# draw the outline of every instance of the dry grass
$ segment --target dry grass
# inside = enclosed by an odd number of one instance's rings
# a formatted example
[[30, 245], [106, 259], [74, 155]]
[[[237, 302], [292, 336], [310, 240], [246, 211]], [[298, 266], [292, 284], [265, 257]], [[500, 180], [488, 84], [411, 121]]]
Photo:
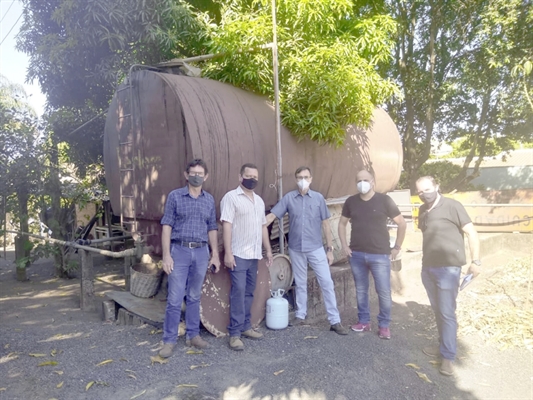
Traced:
[[458, 320], [460, 324], [459, 335], [467, 335], [477, 332], [489, 342], [495, 343], [502, 349], [513, 347], [524, 348], [533, 351], [533, 304], [532, 281], [533, 277], [532, 267], [533, 261], [531, 257], [527, 257], [514, 260], [492, 272], [479, 287], [472, 287], [465, 291], [465, 297], [458, 309]]

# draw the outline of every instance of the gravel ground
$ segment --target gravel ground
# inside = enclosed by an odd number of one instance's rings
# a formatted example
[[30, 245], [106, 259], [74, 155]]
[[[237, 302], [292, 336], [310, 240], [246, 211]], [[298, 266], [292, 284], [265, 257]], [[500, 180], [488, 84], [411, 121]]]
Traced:
[[[180, 338], [173, 357], [165, 364], [152, 364], [150, 357], [156, 355], [160, 347], [161, 334], [149, 325], [137, 327], [103, 323], [98, 313], [84, 313], [79, 310], [79, 281], [54, 279], [51, 261], [40, 261], [27, 270], [30, 281], [22, 283], [14, 280], [14, 268], [10, 262], [0, 259], [0, 399], [223, 399], [299, 400], [346, 399], [527, 399], [532, 398], [532, 354], [522, 349], [512, 349], [501, 352], [494, 346], [484, 344], [475, 336], [461, 338], [456, 378], [443, 377], [420, 350], [435, 338], [435, 329], [430, 308], [421, 302], [394, 303], [393, 309], [392, 340], [382, 340], [373, 332], [340, 336], [329, 330], [326, 320], [307, 327], [291, 327], [282, 331], [272, 331], [262, 327], [264, 340], [245, 340], [245, 352], [235, 352], [229, 349], [226, 338], [216, 339], [204, 330], [201, 334], [212, 345], [201, 354], [187, 354], [184, 338]], [[99, 277], [119, 283], [121, 264], [97, 258], [95, 265]], [[116, 287], [98, 280], [95, 288], [99, 294]], [[345, 325], [355, 322], [355, 311], [343, 316]], [[418, 371], [406, 365], [410, 363], [420, 366]], [[52, 360], [56, 365], [38, 366]], [[417, 372], [425, 374], [430, 382], [426, 382]], [[99, 366], [105, 360], [113, 361]]]

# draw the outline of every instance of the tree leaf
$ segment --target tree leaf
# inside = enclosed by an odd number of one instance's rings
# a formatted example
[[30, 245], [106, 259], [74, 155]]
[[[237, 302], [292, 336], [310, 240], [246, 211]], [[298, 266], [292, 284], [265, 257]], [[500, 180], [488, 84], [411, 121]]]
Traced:
[[203, 354], [203, 351], [201, 350], [189, 350], [185, 353], [188, 354]]
[[38, 367], [45, 366], [53, 366], [58, 365], [58, 362], [54, 361], [45, 361], [47, 362], [43, 362], [39, 364], [38, 363]]
[[61, 382], [57, 385], [56, 384], [56, 388], [62, 388], [62, 387], [64, 383], [63, 381]]
[[405, 364], [405, 365], [414, 369], [419, 370], [420, 368], [419, 366], [413, 363], [407, 363], [409, 364]]
[[284, 370], [280, 370], [273, 373], [275, 376], [276, 376], [284, 372]]
[[207, 364], [203, 363], [199, 365], [194, 365], [190, 366], [190, 370], [193, 370], [197, 368], [204, 368], [210, 366], [210, 364]]
[[319, 337], [317, 336], [306, 336], [305, 335], [304, 340], [309, 339], [316, 339]]
[[130, 400], [133, 400], [145, 394], [146, 393], [146, 389], [144, 390], [138, 394], [131, 397]]
[[63, 375], [63, 371], [55, 370], [57, 371], [52, 371], [55, 373], [59, 375]]
[[167, 357], [166, 359], [161, 357], [158, 355], [156, 356], [152, 356], [150, 357], [151, 361], [151, 364], [154, 365], [155, 363], [164, 364], [168, 363], [169, 361], [169, 359]]
[[102, 366], [113, 362], [113, 360], [112, 359], [108, 359], [108, 360], [103, 361], [95, 365], [98, 367], [98, 366]]
[[86, 386], [85, 390], [88, 391], [95, 383], [95, 381], [90, 381]]
[[180, 384], [175, 387], [180, 388], [197, 388], [198, 386], [199, 385], [191, 384]]
[[29, 356], [34, 357], [46, 357], [46, 354], [36, 353], [30, 353]]
[[432, 383], [432, 382], [427, 376], [425, 373], [420, 373], [422, 372], [415, 371], [419, 377], [421, 379], [428, 383]]

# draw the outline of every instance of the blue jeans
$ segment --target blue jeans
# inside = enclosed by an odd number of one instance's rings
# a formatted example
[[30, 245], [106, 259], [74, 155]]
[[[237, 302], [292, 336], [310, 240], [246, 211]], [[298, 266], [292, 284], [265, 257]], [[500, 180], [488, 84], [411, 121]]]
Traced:
[[236, 265], [233, 271], [229, 271], [232, 283], [230, 297], [230, 322], [228, 330], [231, 337], [240, 337], [242, 332], [251, 329], [251, 308], [253, 301], [253, 297], [256, 285], [258, 268], [258, 259], [244, 259], [234, 256]]
[[379, 327], [389, 327], [391, 319], [391, 309], [392, 305], [390, 275], [390, 259], [388, 254], [375, 254], [353, 251], [350, 259], [350, 263], [355, 282], [359, 324], [360, 323], [366, 324], [370, 322], [369, 289], [369, 273], [372, 273], [375, 284], [375, 288], [379, 301], [379, 307], [380, 311], [377, 317]]
[[322, 246], [316, 250], [308, 252], [301, 252], [293, 250], [289, 248], [289, 253], [295, 281], [296, 301], [297, 310], [294, 315], [298, 318], [305, 319], [307, 311], [307, 267], [308, 261], [315, 273], [318, 282], [321, 288], [329, 323], [333, 325], [341, 321], [336, 301], [336, 297], [330, 269], [326, 254]]
[[457, 348], [457, 336], [456, 303], [459, 287], [461, 267], [448, 266], [450, 267], [428, 267], [422, 268], [421, 278], [429, 298], [431, 306], [434, 312], [439, 335], [440, 349], [440, 353], [444, 359], [454, 360]]
[[177, 245], [171, 244], [171, 254], [174, 264], [173, 270], [168, 277], [168, 291], [163, 333], [163, 343], [176, 343], [183, 299], [186, 292], [186, 321], [187, 337], [191, 339], [199, 335], [200, 313], [200, 301], [204, 279], [207, 271], [209, 259], [209, 251], [208, 246], [191, 249]]

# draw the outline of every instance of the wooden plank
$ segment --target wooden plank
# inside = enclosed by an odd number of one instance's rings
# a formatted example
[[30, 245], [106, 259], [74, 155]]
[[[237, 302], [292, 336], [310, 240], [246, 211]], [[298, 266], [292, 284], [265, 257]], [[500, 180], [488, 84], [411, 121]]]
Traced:
[[148, 323], [155, 326], [159, 326], [163, 323], [165, 314], [166, 302], [162, 302], [155, 298], [141, 298], [134, 296], [129, 292], [115, 291], [106, 292], [106, 296], [117, 303], [121, 306], [140, 317]]

